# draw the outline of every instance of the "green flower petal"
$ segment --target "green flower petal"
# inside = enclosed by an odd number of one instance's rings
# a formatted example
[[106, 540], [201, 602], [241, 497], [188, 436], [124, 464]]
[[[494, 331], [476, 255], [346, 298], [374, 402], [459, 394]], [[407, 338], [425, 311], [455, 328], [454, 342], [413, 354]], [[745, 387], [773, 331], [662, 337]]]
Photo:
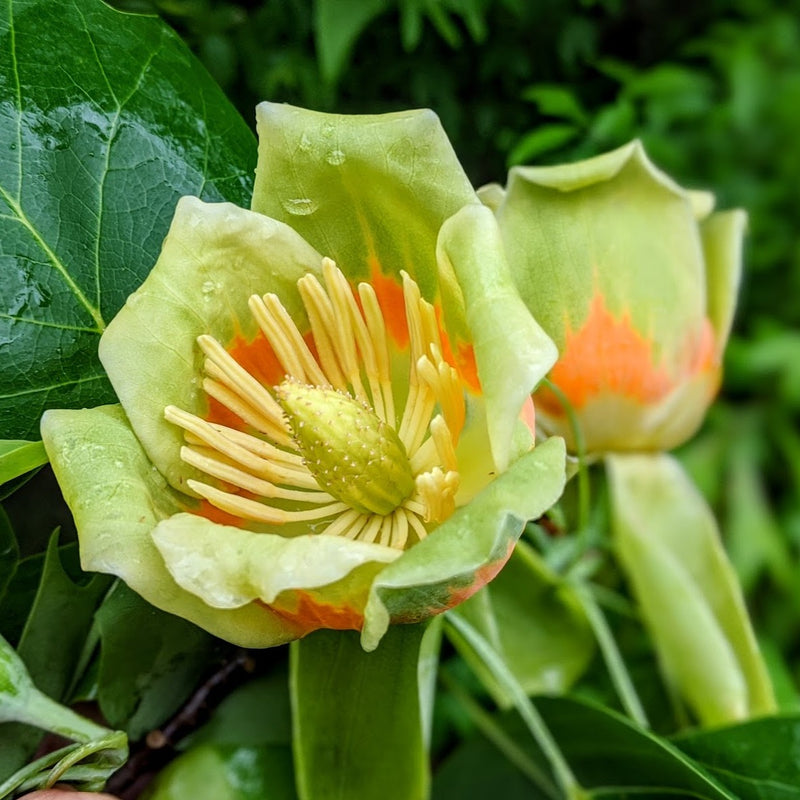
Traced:
[[450, 608], [470, 596], [492, 578], [507, 560], [527, 521], [540, 515], [560, 497], [565, 483], [565, 447], [562, 439], [551, 438], [518, 460], [467, 505], [460, 508], [428, 537], [383, 570], [373, 583], [366, 609], [361, 641], [365, 650], [374, 650], [391, 622], [415, 622]]
[[383, 274], [396, 276], [403, 269], [415, 278], [426, 298], [433, 299], [436, 289], [435, 252], [437, 234], [443, 222], [463, 205], [479, 202], [435, 114], [427, 109], [375, 116], [353, 116], [324, 114], [280, 104], [262, 103], [257, 108], [259, 154], [252, 209], [288, 223], [323, 254], [334, 259], [345, 274], [354, 279], [367, 278], [377, 267]]
[[303, 274], [320, 271], [321, 256], [286, 225], [227, 203], [209, 204], [187, 196], [178, 203], [173, 222], [153, 271], [112, 321], [100, 340], [100, 357], [117, 394], [148, 456], [174, 487], [183, 488], [186, 478], [198, 475], [178, 459], [184, 432], [163, 419], [164, 407], [171, 404], [201, 416], [207, 410], [207, 400], [199, 381], [203, 359], [195, 340], [199, 335], [209, 333], [225, 345], [239, 334], [251, 341], [258, 330], [247, 305], [250, 295], [277, 292], [292, 315], [301, 307], [295, 283]]
[[271, 606], [282, 592], [315, 589], [332, 585], [349, 576], [351, 580], [347, 587], [336, 586], [336, 592], [354, 598], [366, 595], [366, 589], [380, 568], [401, 556], [401, 551], [379, 545], [335, 536], [307, 535], [288, 538], [276, 534], [255, 533], [219, 524], [193, 514], [179, 514], [161, 522], [153, 533], [153, 538], [170, 572], [179, 584], [215, 608], [237, 608], [258, 599]]
[[525, 167], [511, 169], [506, 200], [497, 212], [507, 253], [520, 294], [540, 324], [563, 351], [567, 329], [579, 330], [588, 315], [593, 297], [601, 293], [607, 308], [617, 319], [627, 314], [634, 328], [653, 343], [653, 360], [673, 371], [684, 356], [688, 335], [700, 329], [706, 310], [705, 280], [702, 247], [690, 196], [651, 164], [638, 141], [609, 153], [573, 164], [537, 168]]
[[705, 220], [700, 227], [706, 265], [706, 275], [708, 295], [708, 315], [714, 329], [718, 354], [721, 355], [730, 334], [742, 272], [742, 250], [744, 233], [747, 223], [747, 215], [742, 209], [715, 213]]
[[281, 643], [296, 638], [297, 632], [281, 618], [257, 604], [223, 610], [211, 607], [178, 585], [167, 570], [150, 536], [159, 522], [184, 509], [187, 499], [169, 487], [147, 457], [119, 406], [106, 406], [88, 410], [47, 410], [42, 420], [42, 437], [56, 475], [79, 531], [81, 560], [83, 569], [113, 574], [121, 578], [135, 591], [155, 606], [188, 619], [216, 635], [243, 646], [260, 647]]
[[463, 296], [469, 337], [473, 344], [478, 372], [480, 376], [493, 459], [499, 471], [505, 469], [509, 460], [511, 443], [520, 410], [538, 384], [554, 364], [558, 355], [555, 345], [530, 314], [515, 288], [505, 257], [497, 223], [490, 209], [474, 205], [465, 207], [444, 223], [440, 234], [437, 253], [441, 270], [454, 273]]

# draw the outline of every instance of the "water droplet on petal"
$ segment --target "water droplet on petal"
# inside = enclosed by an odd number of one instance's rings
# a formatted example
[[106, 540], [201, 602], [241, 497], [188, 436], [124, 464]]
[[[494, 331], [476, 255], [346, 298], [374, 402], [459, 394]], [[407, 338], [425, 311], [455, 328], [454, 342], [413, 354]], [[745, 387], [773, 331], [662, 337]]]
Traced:
[[202, 284], [201, 289], [202, 294], [207, 298], [217, 293], [221, 290], [222, 286], [220, 283], [211, 280], [207, 280]]
[[326, 161], [330, 164], [334, 166], [338, 166], [344, 163], [346, 157], [343, 151], [339, 149], [334, 149], [329, 152], [326, 157]]
[[310, 198], [292, 198], [281, 202], [287, 213], [298, 216], [305, 216], [314, 213], [318, 207], [318, 203]]

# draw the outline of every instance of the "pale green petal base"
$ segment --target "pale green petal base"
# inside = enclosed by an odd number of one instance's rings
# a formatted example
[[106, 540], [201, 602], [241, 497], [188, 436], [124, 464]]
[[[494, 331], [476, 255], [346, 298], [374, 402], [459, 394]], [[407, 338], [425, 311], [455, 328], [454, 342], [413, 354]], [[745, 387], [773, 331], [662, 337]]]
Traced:
[[[660, 401], [648, 404], [616, 394], [604, 393], [590, 399], [578, 413], [581, 432], [585, 442], [589, 443], [592, 455], [600, 456], [606, 453], [654, 452], [671, 449], [678, 446], [697, 431], [702, 423], [707, 409], [717, 392], [719, 381], [719, 369], [699, 374], [679, 386]], [[572, 426], [566, 414], [559, 416], [550, 415], [539, 407], [537, 421], [548, 434], [564, 436], [571, 454], [578, 452]]]
[[720, 724], [776, 711], [772, 688], [749, 620], [739, 584], [720, 541], [715, 518], [699, 493], [674, 457], [659, 455], [608, 456], [615, 547], [638, 599], [654, 640], [665, 675], [683, 696], [699, 719], [706, 724]]

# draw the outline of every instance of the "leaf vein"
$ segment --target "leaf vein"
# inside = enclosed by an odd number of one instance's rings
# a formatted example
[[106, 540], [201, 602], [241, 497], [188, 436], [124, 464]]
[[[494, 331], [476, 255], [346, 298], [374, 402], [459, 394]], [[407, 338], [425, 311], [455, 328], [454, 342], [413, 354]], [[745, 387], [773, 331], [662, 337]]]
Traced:
[[46, 393], [65, 386], [70, 386], [106, 379], [105, 373], [94, 375], [45, 386], [38, 386], [30, 389], [22, 390], [16, 392], [0, 394], [0, 399], [7, 399], [41, 393]]
[[53, 328], [61, 330], [68, 330], [76, 332], [83, 332], [95, 334], [101, 334], [102, 330], [98, 328], [70, 325], [62, 323], [52, 322], [26, 317], [22, 317], [4, 313], [0, 313], [0, 319], [5, 319], [14, 322], [26, 323], [42, 327]]
[[12, 217], [26, 228], [34, 240], [44, 252], [50, 262], [61, 276], [78, 301], [87, 311], [100, 330], [105, 329], [105, 323], [98, 309], [94, 307], [72, 277], [53, 249], [49, 246], [37, 229], [25, 214], [19, 203], [8, 193], [4, 187], [0, 186], [0, 196], [4, 199], [16, 216]]

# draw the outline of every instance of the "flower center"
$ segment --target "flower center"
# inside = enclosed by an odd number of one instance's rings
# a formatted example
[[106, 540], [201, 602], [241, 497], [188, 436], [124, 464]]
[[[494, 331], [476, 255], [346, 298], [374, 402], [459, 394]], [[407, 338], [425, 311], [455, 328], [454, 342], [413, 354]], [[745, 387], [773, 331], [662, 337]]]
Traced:
[[352, 508], [364, 513], [387, 515], [394, 511], [414, 491], [415, 481], [405, 449], [396, 432], [369, 408], [346, 394], [330, 388], [310, 386], [287, 380], [276, 388], [276, 396], [286, 415], [299, 451], [306, 466], [322, 488]]
[[[330, 259], [323, 260], [324, 285], [311, 274], [297, 282], [311, 331], [308, 342], [276, 295], [252, 296], [248, 305], [286, 376], [277, 386], [264, 386], [209, 335], [200, 336], [197, 343], [206, 357], [203, 390], [241, 420], [242, 426], [234, 428], [211, 422], [173, 406], [165, 408], [165, 418], [184, 429], [186, 445], [180, 449], [183, 461], [199, 470], [204, 480], [188, 479], [188, 488], [216, 507], [243, 520], [269, 526], [330, 520], [324, 529], [304, 531], [343, 536], [402, 549], [425, 537], [430, 529], [453, 513], [459, 478], [455, 449], [465, 418], [464, 388], [456, 370], [443, 359], [439, 330], [433, 306], [422, 298], [417, 284], [403, 272], [403, 301], [408, 330], [408, 380], [401, 388], [392, 384], [392, 344], [375, 290], [368, 284], [359, 284], [356, 295], [341, 272]], [[395, 409], [404, 402], [401, 415]]]

